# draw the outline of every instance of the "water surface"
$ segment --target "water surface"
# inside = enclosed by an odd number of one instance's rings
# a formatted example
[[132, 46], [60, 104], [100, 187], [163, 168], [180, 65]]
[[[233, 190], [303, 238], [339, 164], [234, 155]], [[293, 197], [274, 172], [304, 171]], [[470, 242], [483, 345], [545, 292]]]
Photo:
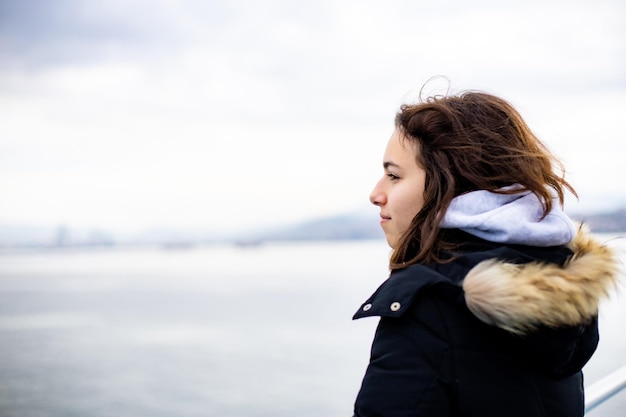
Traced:
[[[377, 319], [350, 320], [355, 310], [386, 277], [388, 249], [383, 241], [358, 241], [352, 242], [267, 244], [253, 247], [216, 246], [167, 251], [159, 248], [64, 250], [0, 254], [0, 413], [4, 417], [113, 417], [230, 416], [235, 417], [280, 416], [349, 416], [366, 364]], [[597, 353], [585, 369], [588, 385], [626, 362], [626, 337], [621, 325], [626, 314], [623, 295], [606, 304], [601, 315], [602, 341]], [[615, 416], [626, 409], [626, 395], [622, 393], [616, 400], [595, 410], [590, 417]], [[626, 246], [616, 240], [612, 244]]]

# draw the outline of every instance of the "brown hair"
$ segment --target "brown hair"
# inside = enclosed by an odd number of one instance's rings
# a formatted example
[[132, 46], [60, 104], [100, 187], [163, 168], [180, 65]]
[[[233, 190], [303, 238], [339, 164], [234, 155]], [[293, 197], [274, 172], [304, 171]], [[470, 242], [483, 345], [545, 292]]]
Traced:
[[426, 171], [424, 195], [424, 205], [414, 218], [408, 231], [403, 235], [390, 260], [390, 269], [399, 269], [418, 262], [442, 262], [440, 254], [452, 245], [445, 238], [446, 232], [438, 227], [453, 197], [476, 190], [484, 190], [504, 194], [518, 193], [520, 189], [505, 191], [500, 188], [515, 184], [521, 184], [524, 190], [532, 191], [542, 202], [544, 218], [552, 208], [552, 192], [556, 192], [560, 205], [564, 204], [564, 188], [576, 195], [575, 189], [564, 179], [564, 169], [562, 164], [533, 133], [516, 110], [507, 101], [487, 93], [468, 91], [458, 95], [429, 97], [417, 104], [403, 104], [396, 115], [395, 123], [403, 138], [416, 146], [416, 163]]

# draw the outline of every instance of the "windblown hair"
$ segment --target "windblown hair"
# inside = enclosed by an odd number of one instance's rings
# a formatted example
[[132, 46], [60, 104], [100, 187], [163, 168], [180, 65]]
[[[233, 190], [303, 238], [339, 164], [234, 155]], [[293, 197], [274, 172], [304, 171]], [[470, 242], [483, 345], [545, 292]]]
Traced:
[[543, 217], [550, 212], [555, 194], [560, 204], [564, 204], [564, 193], [567, 189], [576, 197], [576, 192], [565, 179], [563, 165], [532, 132], [520, 115], [507, 101], [487, 93], [468, 91], [458, 95], [429, 97], [416, 104], [403, 104], [396, 115], [395, 124], [403, 139], [415, 146], [417, 164], [426, 171], [424, 195], [424, 205], [414, 218], [409, 229], [401, 238], [390, 259], [390, 269], [400, 269], [419, 262], [442, 262], [441, 254], [453, 246], [446, 238], [446, 230], [438, 228], [453, 198], [462, 194], [477, 190], [484, 190], [504, 194], [519, 193], [520, 189], [505, 191], [500, 188], [516, 184], [522, 185], [524, 190], [533, 192], [543, 202]]

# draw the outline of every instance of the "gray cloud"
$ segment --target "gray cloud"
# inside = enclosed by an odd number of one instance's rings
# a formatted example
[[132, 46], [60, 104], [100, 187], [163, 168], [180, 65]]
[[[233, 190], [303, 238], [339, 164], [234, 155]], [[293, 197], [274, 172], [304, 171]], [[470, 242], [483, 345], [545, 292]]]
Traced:
[[194, 27], [217, 28], [228, 20], [228, 11], [222, 4], [214, 2], [189, 2], [179, 7], [176, 2], [171, 3], [115, 0], [103, 2], [96, 1], [66, 0], [55, 1], [37, 0], [16, 1], [2, 0], [0, 4], [0, 63], [4, 66], [14, 66], [35, 68], [74, 63], [90, 63], [110, 59], [130, 59], [148, 56], [161, 56], [170, 54], [194, 36]]
[[[510, 99], [567, 161], [585, 190], [607, 190], [614, 186], [599, 176], [618, 177], [621, 169], [619, 114], [626, 100], [626, 7], [621, 0], [550, 2], [453, 1], [423, 4], [413, 0], [393, 0], [385, 3], [375, 0], [296, 2], [291, 0], [183, 1], [16, 1], [0, 0], [0, 193], [3, 202], [0, 219], [61, 218], [67, 215], [84, 221], [145, 222], [150, 200], [164, 211], [153, 215], [153, 220], [208, 222], [226, 212], [234, 223], [250, 216], [267, 219], [331, 211], [364, 200], [377, 171], [380, 150], [391, 126], [394, 111], [402, 101], [415, 99], [423, 82], [437, 73], [450, 77], [453, 89], [484, 89]], [[168, 207], [183, 204], [190, 212], [175, 219], [167, 215]], [[136, 217], [125, 216], [124, 207], [134, 204]], [[100, 202], [103, 208], [88, 205], [85, 200]], [[76, 207], [66, 207], [65, 201], [76, 200]]]

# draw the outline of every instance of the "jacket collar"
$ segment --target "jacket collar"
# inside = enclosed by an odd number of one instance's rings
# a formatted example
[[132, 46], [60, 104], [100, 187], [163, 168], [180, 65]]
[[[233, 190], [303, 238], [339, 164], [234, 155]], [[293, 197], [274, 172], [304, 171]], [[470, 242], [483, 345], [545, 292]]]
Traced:
[[[591, 322], [597, 315], [600, 302], [616, 287], [618, 278], [618, 257], [614, 251], [598, 241], [581, 228], [572, 242], [566, 247], [538, 248], [520, 245], [499, 245], [476, 238], [468, 239], [460, 248], [459, 255], [453, 262], [429, 266], [418, 264], [394, 272], [358, 310], [352, 319], [373, 316], [396, 317], [403, 315], [424, 289], [437, 285], [447, 287], [456, 293], [474, 315], [484, 322], [515, 334], [525, 334], [541, 326], [556, 327], [574, 326]], [[457, 238], [461, 241], [464, 234], [458, 234]]]

